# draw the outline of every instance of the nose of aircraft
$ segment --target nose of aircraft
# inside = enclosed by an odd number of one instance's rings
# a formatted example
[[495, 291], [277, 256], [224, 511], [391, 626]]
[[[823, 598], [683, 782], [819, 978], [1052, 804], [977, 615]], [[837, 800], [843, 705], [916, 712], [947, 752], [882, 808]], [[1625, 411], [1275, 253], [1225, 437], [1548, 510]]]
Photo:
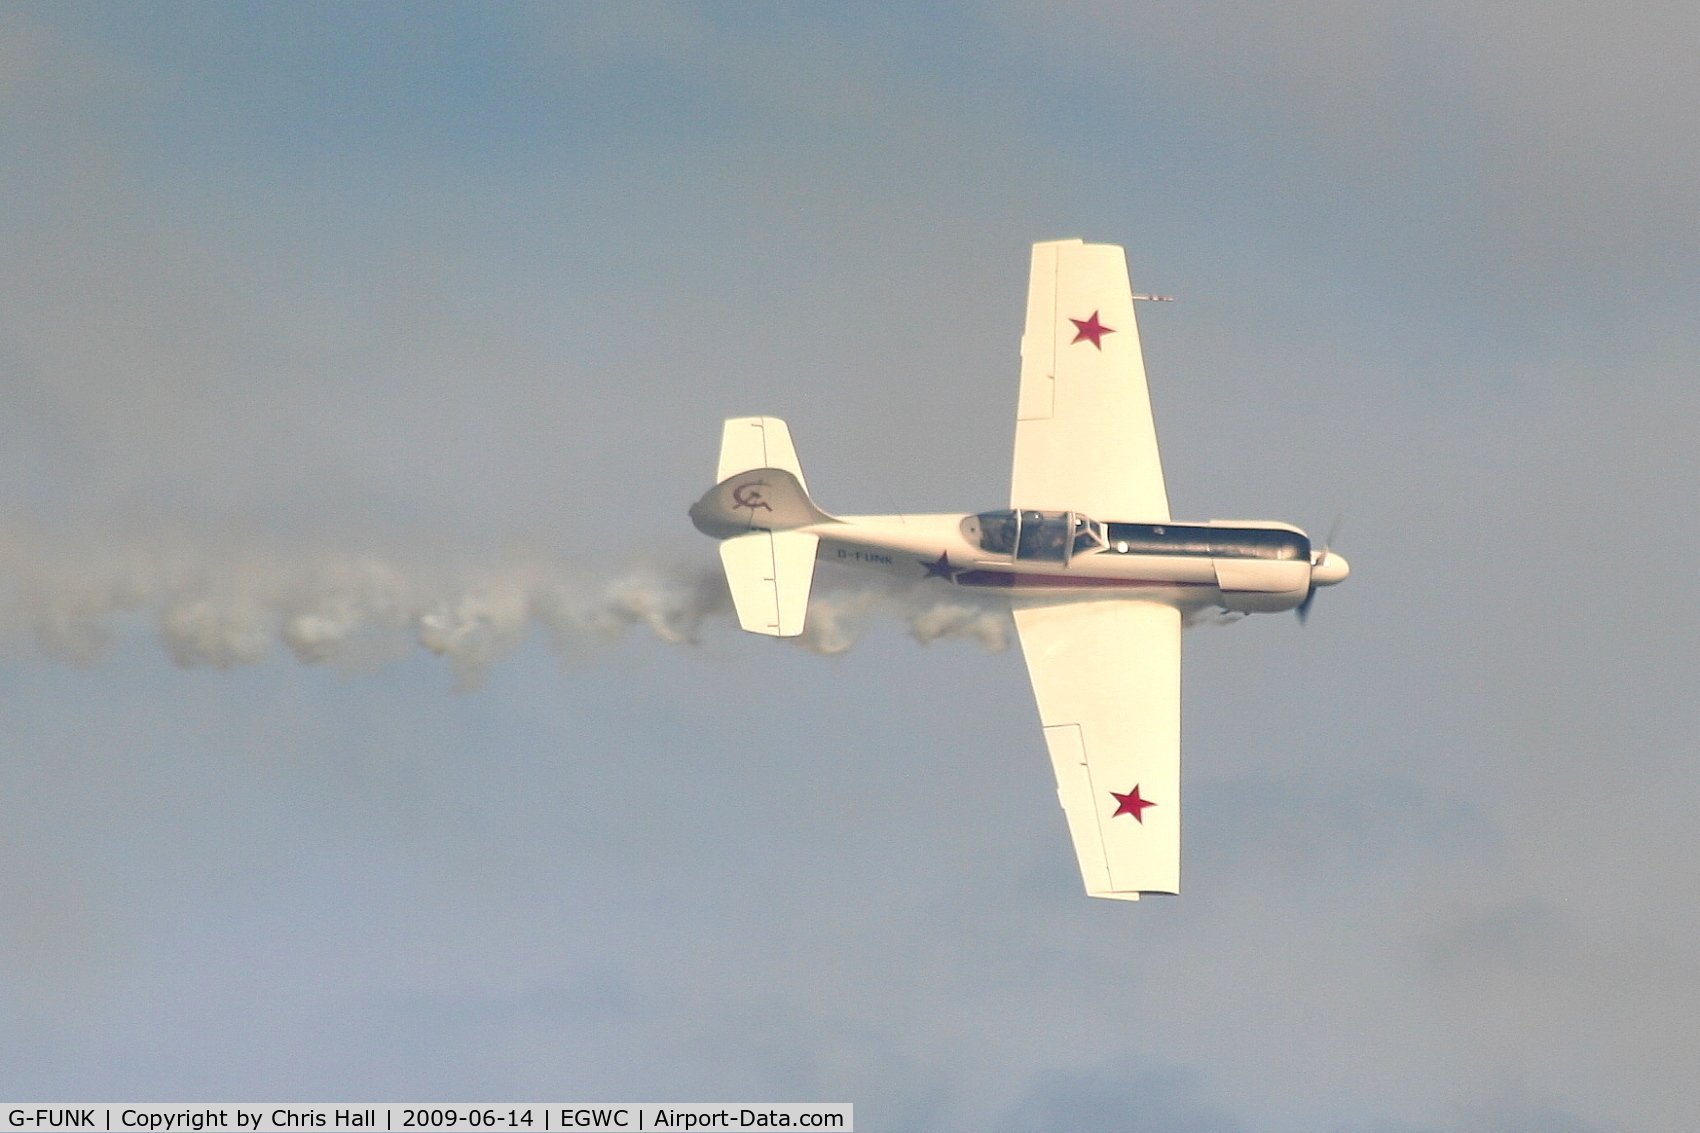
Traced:
[[1312, 567], [1311, 582], [1313, 586], [1329, 586], [1334, 585], [1346, 579], [1351, 571], [1346, 557], [1329, 549]]

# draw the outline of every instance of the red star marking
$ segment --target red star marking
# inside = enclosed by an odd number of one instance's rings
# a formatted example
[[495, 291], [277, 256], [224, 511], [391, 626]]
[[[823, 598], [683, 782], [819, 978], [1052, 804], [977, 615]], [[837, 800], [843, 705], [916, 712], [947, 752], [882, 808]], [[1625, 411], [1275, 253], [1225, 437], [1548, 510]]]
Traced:
[[1118, 808], [1111, 817], [1129, 814], [1143, 825], [1142, 810], [1158, 804], [1141, 798], [1139, 785], [1136, 784], [1130, 793], [1125, 794], [1110, 792], [1118, 802]]
[[1071, 345], [1084, 341], [1089, 341], [1101, 352], [1101, 339], [1106, 334], [1115, 333], [1114, 329], [1102, 325], [1099, 321], [1099, 311], [1094, 311], [1088, 320], [1069, 319], [1077, 327], [1077, 336], [1072, 340]]

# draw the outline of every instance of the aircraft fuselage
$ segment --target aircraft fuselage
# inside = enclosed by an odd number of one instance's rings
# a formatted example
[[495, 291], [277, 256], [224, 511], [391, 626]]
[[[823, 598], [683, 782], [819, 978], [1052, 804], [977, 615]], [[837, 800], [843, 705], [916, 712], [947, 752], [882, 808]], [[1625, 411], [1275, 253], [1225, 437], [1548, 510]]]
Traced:
[[1309, 538], [1298, 528], [1274, 522], [1232, 522], [1140, 524], [1097, 521], [1068, 512], [1004, 511], [973, 514], [851, 516], [797, 528], [819, 537], [818, 560], [866, 567], [917, 580], [936, 578], [957, 586], [994, 590], [1019, 597], [1096, 592], [1163, 602], [1189, 611], [1216, 607], [1245, 612], [1272, 612], [1297, 608], [1314, 585], [1328, 585], [1345, 576], [1345, 559], [1333, 554], [1315, 564]]

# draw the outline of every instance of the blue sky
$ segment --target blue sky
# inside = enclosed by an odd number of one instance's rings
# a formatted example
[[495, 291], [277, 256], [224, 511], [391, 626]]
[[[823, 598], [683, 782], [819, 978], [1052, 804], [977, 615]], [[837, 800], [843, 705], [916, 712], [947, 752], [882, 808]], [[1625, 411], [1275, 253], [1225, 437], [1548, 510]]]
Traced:
[[[1696, 133], [1695, 14], [1681, 5], [1078, 3], [1046, 5], [25, 5], [0, 12], [0, 628], [10, 692], [0, 703], [0, 1092], [51, 1099], [849, 1099], [867, 1130], [1578, 1131], [1686, 1129], [1697, 1108], [1695, 718]], [[1004, 498], [1028, 243], [1067, 235], [1127, 245], [1135, 288], [1179, 296], [1141, 314], [1153, 399], [1176, 514], [1283, 518], [1321, 532], [1339, 512], [1354, 578], [1322, 596], [1308, 629], [1271, 616], [1187, 635], [1185, 895], [1128, 907], [1081, 898], [1019, 660], [983, 609], [927, 645], [909, 606], [830, 576], [816, 622], [850, 627], [812, 651], [736, 635], [712, 588], [713, 551], [683, 519], [711, 473], [720, 418], [763, 411], [789, 419], [817, 497], [838, 512], [981, 509]]]

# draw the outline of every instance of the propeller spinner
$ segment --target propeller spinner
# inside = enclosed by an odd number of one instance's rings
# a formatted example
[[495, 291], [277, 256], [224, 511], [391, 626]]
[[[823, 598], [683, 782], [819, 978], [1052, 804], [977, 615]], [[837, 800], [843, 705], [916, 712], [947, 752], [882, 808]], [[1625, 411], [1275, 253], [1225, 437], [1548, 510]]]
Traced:
[[1319, 587], [1334, 585], [1346, 579], [1350, 572], [1350, 566], [1346, 558], [1330, 549], [1340, 526], [1340, 520], [1337, 516], [1319, 551], [1313, 553], [1312, 559], [1310, 587], [1305, 598], [1296, 608], [1295, 612], [1301, 624], [1306, 622], [1310, 608]]

